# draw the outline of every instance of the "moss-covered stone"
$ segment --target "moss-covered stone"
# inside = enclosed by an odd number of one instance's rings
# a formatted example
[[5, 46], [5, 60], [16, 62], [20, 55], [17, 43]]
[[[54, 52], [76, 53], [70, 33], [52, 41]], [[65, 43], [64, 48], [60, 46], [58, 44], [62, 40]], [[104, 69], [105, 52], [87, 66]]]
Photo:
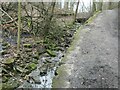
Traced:
[[2, 43], [2, 46], [7, 46], [8, 44], [9, 43], [6, 42]]
[[0, 90], [2, 90], [2, 83], [0, 83]]
[[67, 80], [68, 76], [69, 76], [65, 65], [62, 65], [62, 66], [58, 68], [56, 72], [57, 72], [58, 75], [54, 77], [52, 87], [55, 88], [64, 88], [68, 86], [69, 84]]
[[41, 41], [36, 41], [36, 45], [37, 44], [43, 43], [43, 40], [39, 40]]
[[31, 48], [27, 48], [26, 50], [25, 48], [25, 52], [32, 52], [32, 49]]
[[8, 49], [8, 47], [2, 47], [3, 51], [4, 50]]
[[2, 63], [7, 64], [11, 64], [15, 62], [15, 59], [13, 58], [9, 58], [5, 59]]
[[27, 68], [31, 70], [33, 70], [37, 68], [37, 65], [35, 63], [32, 63], [28, 64]]
[[3, 41], [2, 37], [1, 39], [0, 37], [0, 43], [4, 42]]
[[3, 50], [8, 49], [10, 46], [10, 44], [6, 44], [8, 45], [2, 47]]
[[61, 47], [56, 47], [56, 50], [58, 51], [61, 50], [59, 51], [64, 51], [65, 49]]
[[90, 24], [101, 11], [96, 11], [93, 15], [93, 16], [88, 19], [85, 23], [85, 25], [88, 24]]
[[3, 75], [2, 80], [3, 83], [8, 81], [8, 79], [5, 75], [4, 77]]
[[38, 51], [38, 55], [44, 54], [46, 51], [47, 50], [43, 47], [39, 47], [41, 48], [38, 48], [37, 53]]
[[20, 82], [16, 81], [10, 80], [10, 81], [6, 83], [2, 83], [2, 90], [13, 90], [18, 87], [19, 83]]
[[38, 64], [38, 60], [37, 59], [33, 59], [32, 61], [33, 63]]
[[2, 55], [3, 55], [7, 54], [7, 50], [2, 50], [0, 53]]
[[26, 48], [32, 48], [32, 45], [30, 44], [24, 44], [22, 45]]
[[46, 51], [51, 57], [55, 57], [56, 55], [56, 53], [48, 49]]
[[6, 83], [2, 83], [2, 89], [0, 90], [13, 90], [13, 87], [10, 85]]
[[39, 59], [39, 55], [37, 54], [35, 54], [32, 56], [33, 58], [38, 60]]
[[23, 68], [19, 66], [18, 67], [17, 65], [16, 70], [20, 72], [26, 72], [24, 73], [28, 72], [28, 70]]

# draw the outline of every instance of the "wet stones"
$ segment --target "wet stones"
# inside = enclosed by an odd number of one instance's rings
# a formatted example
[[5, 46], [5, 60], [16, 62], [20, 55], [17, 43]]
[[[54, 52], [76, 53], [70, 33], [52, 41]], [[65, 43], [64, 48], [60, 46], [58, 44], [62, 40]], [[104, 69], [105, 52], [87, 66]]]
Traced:
[[40, 75], [43, 76], [47, 74], [48, 65], [47, 67], [47, 65], [43, 65], [43, 66], [39, 68], [40, 72]]
[[30, 82], [37, 84], [41, 84], [40, 77], [38, 76], [29, 76]]
[[32, 70], [36, 69], [37, 67], [38, 66], [34, 63], [30, 63], [30, 65], [29, 63], [27, 67], [31, 69]]
[[9, 49], [10, 45], [9, 43], [3, 43], [2, 46], [3, 51], [4, 50]]
[[63, 51], [66, 50], [62, 47], [56, 47], [56, 50], [58, 51], [61, 50], [59, 51]]
[[28, 70], [23, 68], [19, 66], [16, 66], [16, 70], [22, 73], [24, 72], [24, 73], [28, 72]]
[[46, 51], [51, 57], [55, 57], [56, 56], [55, 52], [52, 51], [48, 49]]
[[39, 55], [41, 55], [45, 53], [46, 51], [45, 47], [39, 46], [38, 48], [37, 46], [37, 51]]
[[8, 44], [9, 43], [6, 42], [2, 43], [2, 46], [7, 46]]
[[39, 55], [37, 54], [35, 54], [32, 56], [33, 58], [38, 60], [39, 59]]
[[15, 62], [15, 59], [13, 58], [9, 58], [5, 59], [2, 63], [10, 65], [8, 64], [11, 64]]
[[2, 50], [0, 53], [2, 55], [8, 54], [7, 50]]
[[32, 48], [32, 45], [30, 44], [24, 44], [22, 45], [26, 48]]
[[25, 49], [26, 52], [32, 52], [32, 49]]
[[11, 79], [10, 81], [6, 83], [2, 83], [2, 90], [13, 90], [19, 86], [19, 82], [15, 80]]

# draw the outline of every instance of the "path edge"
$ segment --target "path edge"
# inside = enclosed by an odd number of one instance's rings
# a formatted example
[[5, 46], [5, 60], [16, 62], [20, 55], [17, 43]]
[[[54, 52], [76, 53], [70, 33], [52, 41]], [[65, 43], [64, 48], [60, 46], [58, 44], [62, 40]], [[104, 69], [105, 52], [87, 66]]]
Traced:
[[[55, 88], [69, 88], [70, 82], [69, 84], [69, 80], [66, 79], [69, 77], [69, 73], [72, 72], [68, 69], [71, 67], [69, 64], [65, 64], [61, 65], [60, 67], [58, 67], [56, 72], [59, 74], [53, 78], [52, 86], [53, 90]], [[76, 46], [75, 45], [76, 43], [79, 39], [80, 32], [85, 26], [91, 24], [89, 23], [93, 23], [92, 22], [101, 12], [102, 11], [98, 11], [96, 12], [86, 21], [84, 25], [80, 26], [76, 32], [73, 37], [74, 38], [70, 46], [65, 54], [65, 57], [60, 61], [65, 63], [69, 60], [67, 56], [72, 52], [70, 51], [73, 51], [74, 50]]]

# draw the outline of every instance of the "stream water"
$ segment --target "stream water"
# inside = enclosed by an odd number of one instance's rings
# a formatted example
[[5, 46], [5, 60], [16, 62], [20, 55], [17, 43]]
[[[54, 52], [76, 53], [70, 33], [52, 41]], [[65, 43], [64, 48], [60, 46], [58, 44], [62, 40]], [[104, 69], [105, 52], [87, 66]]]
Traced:
[[[55, 75], [55, 72], [57, 68], [58, 67], [61, 60], [63, 56], [63, 53], [65, 52], [59, 51], [54, 52], [56, 53], [56, 57], [50, 57], [46, 56], [46, 57], [44, 56], [38, 60], [38, 62], [37, 69], [31, 72], [28, 76], [27, 80], [25, 80], [21, 86], [18, 88], [24, 88], [22, 89], [27, 88], [52, 88], [52, 80]], [[8, 42], [13, 45], [16, 45], [15, 41], [16, 43], [15, 37], [11, 37], [13, 38], [4, 38], [4, 41]], [[2, 46], [0, 42], [0, 50], [2, 50]], [[42, 75], [41, 76], [41, 72], [46, 73]], [[46, 66], [42, 64], [47, 63]], [[41, 66], [42, 65], [44, 66]]]
[[[18, 87], [21, 88], [52, 88], [52, 80], [55, 75], [55, 72], [57, 68], [59, 65], [58, 65], [61, 60], [63, 56], [63, 52], [59, 51], [55, 53], [57, 54], [56, 57], [50, 58], [52, 57], [44, 57], [40, 59], [42, 60], [39, 60], [39, 63], [37, 69], [33, 71], [29, 74], [29, 80], [24, 82], [22, 86]], [[50, 64], [53, 66], [48, 66], [46, 73], [47, 74], [42, 75], [40, 74], [41, 70], [40, 67], [41, 69], [40, 65], [41, 67], [41, 63], [45, 61], [46, 59], [50, 59], [48, 60], [53, 62]]]

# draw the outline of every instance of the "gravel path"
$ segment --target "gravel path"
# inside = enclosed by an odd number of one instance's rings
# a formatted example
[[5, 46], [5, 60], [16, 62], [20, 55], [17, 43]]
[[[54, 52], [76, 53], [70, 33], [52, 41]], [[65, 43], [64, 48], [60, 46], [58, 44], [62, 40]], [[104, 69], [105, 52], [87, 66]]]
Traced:
[[115, 8], [115, 10], [108, 10], [104, 11], [97, 16], [93, 21], [93, 22], [83, 27], [83, 28], [80, 32], [79, 36], [77, 37], [79, 38], [77, 42], [75, 44], [75, 49], [73, 50], [68, 54], [66, 59], [67, 59], [65, 66], [67, 67], [66, 69], [69, 74], [67, 77], [64, 77], [64, 80], [66, 80], [68, 84], [62, 87], [77, 88], [117, 88], [118, 86], [118, 12]]

